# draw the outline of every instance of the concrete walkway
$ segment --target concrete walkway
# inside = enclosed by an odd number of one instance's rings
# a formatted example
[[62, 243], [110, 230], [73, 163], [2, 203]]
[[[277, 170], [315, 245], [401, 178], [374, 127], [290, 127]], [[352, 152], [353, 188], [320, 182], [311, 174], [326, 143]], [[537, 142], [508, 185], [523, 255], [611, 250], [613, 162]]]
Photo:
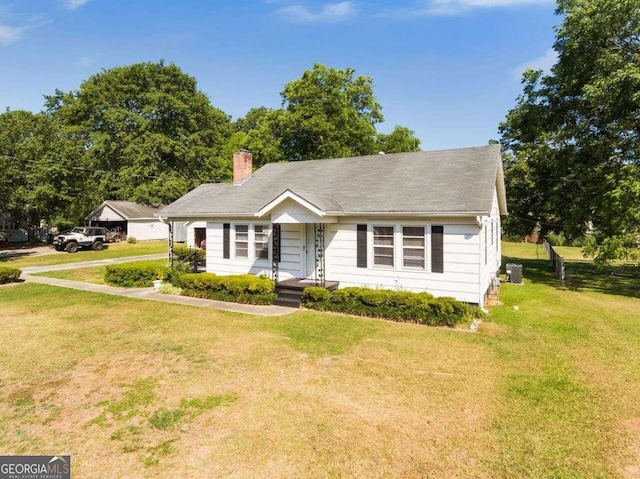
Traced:
[[101, 266], [111, 264], [164, 258], [167, 255], [147, 255], [138, 257], [118, 258], [61, 265], [30, 267], [23, 268], [21, 278], [28, 282], [38, 283], [98, 293], [110, 294], [132, 298], [159, 302], [181, 304], [192, 306], [211, 308], [224, 311], [261, 316], [278, 316], [293, 313], [299, 309], [273, 305], [250, 305], [159, 293], [150, 288], [125, 288], [40, 276], [33, 276], [37, 273]]

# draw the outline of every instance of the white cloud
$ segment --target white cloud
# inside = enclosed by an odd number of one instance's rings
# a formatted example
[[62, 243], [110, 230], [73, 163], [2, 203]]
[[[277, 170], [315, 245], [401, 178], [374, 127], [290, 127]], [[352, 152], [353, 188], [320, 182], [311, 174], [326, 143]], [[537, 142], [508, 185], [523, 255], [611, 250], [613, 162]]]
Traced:
[[353, 16], [356, 12], [356, 8], [352, 1], [344, 1], [337, 3], [329, 3], [325, 4], [319, 9], [315, 11], [306, 6], [297, 4], [281, 8], [274, 12], [278, 15], [289, 21], [296, 23], [334, 23], [342, 21]]
[[399, 8], [385, 10], [377, 16], [384, 16], [400, 18], [409, 18], [425, 16], [454, 15], [463, 13], [475, 9], [481, 9], [503, 7], [513, 7], [529, 5], [555, 4], [555, 0], [424, 0], [413, 2], [410, 6]]
[[65, 7], [71, 10], [74, 10], [84, 5], [90, 1], [91, 0], [62, 0], [63, 3]]
[[6, 46], [17, 41], [21, 39], [26, 28], [14, 27], [0, 24], [0, 45]]
[[535, 70], [541, 69], [545, 74], [549, 74], [552, 68], [556, 63], [558, 59], [556, 51], [552, 49], [549, 49], [541, 56], [522, 63], [510, 69], [511, 77], [517, 81], [520, 81], [525, 70], [529, 68]]

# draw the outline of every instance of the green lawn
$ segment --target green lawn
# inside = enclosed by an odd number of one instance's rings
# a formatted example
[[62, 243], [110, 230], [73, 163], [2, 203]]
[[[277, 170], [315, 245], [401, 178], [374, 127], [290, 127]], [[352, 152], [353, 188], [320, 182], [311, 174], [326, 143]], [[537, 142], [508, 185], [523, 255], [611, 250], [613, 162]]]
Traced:
[[142, 241], [135, 244], [129, 244], [125, 242], [107, 244], [102, 251], [84, 250], [80, 250], [76, 253], [56, 252], [51, 245], [51, 254], [37, 255], [25, 254], [21, 254], [19, 250], [10, 251], [16, 256], [7, 257], [0, 254], [0, 265], [10, 266], [18, 268], [22, 268], [32, 266], [43, 266], [73, 263], [132, 256], [167, 253], [168, 249], [167, 241]]
[[[523, 263], [525, 285], [503, 284], [500, 296], [503, 306], [495, 307], [476, 334], [306, 311], [275, 318], [262, 318], [169, 304], [161, 304], [27, 283], [0, 287], [0, 450], [8, 454], [71, 454], [75, 477], [127, 477], [344, 477], [573, 478], [638, 477], [640, 460], [640, 300], [620, 290], [604, 290], [595, 278], [585, 278], [580, 286], [559, 284], [536, 245], [508, 244], [503, 245], [504, 261]], [[626, 278], [628, 290], [640, 287], [638, 276]]]
[[[42, 276], [77, 281], [99, 284], [105, 284], [104, 279], [106, 268], [106, 266], [101, 266], [99, 267], [77, 268], [78, 269], [55, 271], [34, 274], [37, 276]], [[155, 263], [159, 266], [166, 266], [168, 260], [164, 259], [159, 260], [145, 261], [145, 263]]]

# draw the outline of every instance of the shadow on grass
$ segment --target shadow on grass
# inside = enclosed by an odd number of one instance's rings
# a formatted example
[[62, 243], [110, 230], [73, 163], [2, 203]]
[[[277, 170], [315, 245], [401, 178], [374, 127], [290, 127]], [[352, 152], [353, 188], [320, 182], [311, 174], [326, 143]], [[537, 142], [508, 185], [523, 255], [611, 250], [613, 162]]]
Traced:
[[10, 251], [5, 251], [0, 254], [0, 263], [11, 261], [22, 258], [32, 256], [35, 254], [32, 252], [23, 252], [16, 250], [12, 250]]
[[580, 262], [576, 263], [568, 262], [565, 267], [567, 276], [565, 283], [565, 287], [572, 290], [581, 291], [592, 291], [615, 295], [640, 298], [640, 267], [637, 265], [623, 265], [609, 266], [598, 269], [593, 264]]
[[589, 291], [629, 297], [640, 298], [640, 265], [617, 265], [598, 269], [594, 264], [582, 261], [573, 262], [565, 261], [566, 278], [564, 284], [554, 275], [550, 261], [545, 259], [525, 259], [514, 257], [503, 257], [503, 274], [507, 263], [523, 264], [523, 277], [533, 283], [543, 283], [557, 288], [575, 291]]

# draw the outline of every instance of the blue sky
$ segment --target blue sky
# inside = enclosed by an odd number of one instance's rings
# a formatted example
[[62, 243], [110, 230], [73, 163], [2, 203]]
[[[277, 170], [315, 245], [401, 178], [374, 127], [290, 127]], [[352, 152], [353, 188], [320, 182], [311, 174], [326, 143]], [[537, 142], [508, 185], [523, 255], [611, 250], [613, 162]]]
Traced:
[[554, 63], [554, 25], [558, 25], [554, 0], [360, 0], [328, 2], [297, 0], [172, 0], [0, 0], [0, 109], [41, 111], [44, 94], [77, 89], [82, 81], [105, 68], [161, 59], [175, 64], [198, 80], [199, 88], [207, 94], [213, 105], [238, 119], [254, 106], [279, 107], [281, 91], [285, 83], [298, 78], [316, 62], [338, 68], [353, 67], [357, 74], [373, 77], [376, 97], [383, 108], [385, 122], [378, 129], [387, 133], [397, 124], [411, 128], [421, 140], [424, 150], [482, 145], [497, 137], [497, 128], [521, 91], [520, 74], [526, 66], [548, 68]]

